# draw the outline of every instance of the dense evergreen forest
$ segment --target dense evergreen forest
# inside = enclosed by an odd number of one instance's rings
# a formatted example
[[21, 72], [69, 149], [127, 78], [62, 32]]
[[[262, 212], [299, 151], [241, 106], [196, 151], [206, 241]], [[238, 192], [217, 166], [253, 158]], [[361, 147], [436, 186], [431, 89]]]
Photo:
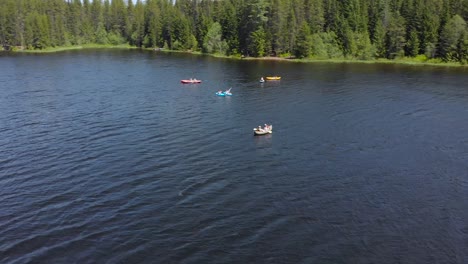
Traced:
[[61, 46], [81, 45], [90, 43], [116, 45], [127, 43], [139, 47], [199, 51], [227, 55], [262, 57], [267, 56], [326, 59], [355, 59], [370, 60], [378, 58], [390, 59], [412, 57], [421, 60], [468, 63], [468, 0], [176, 0], [124, 0], [0, 0], [0, 44], [5, 47], [36, 49]]

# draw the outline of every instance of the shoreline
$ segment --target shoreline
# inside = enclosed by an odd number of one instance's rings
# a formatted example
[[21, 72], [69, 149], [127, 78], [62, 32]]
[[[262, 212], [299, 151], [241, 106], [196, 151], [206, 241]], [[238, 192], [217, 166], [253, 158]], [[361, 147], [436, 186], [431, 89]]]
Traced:
[[468, 65], [463, 65], [459, 63], [453, 62], [425, 62], [412, 60], [411, 58], [407, 58], [394, 60], [384, 59], [363, 60], [349, 59], [320, 59], [316, 58], [298, 59], [293, 58], [271, 57], [244, 57], [244, 58], [228, 56], [214, 56], [219, 58], [236, 59], [243, 60], [278, 61], [296, 63], [329, 63], [352, 64], [384, 64], [420, 66], [433, 66], [456, 67], [462, 67], [460, 68], [468, 67]]
[[51, 47], [40, 50], [26, 50], [28, 49], [20, 50], [14, 50], [10, 51], [0, 50], [4, 52], [21, 53], [29, 53], [34, 54], [49, 53], [53, 53], [72, 50], [94, 49], [140, 49], [137, 47], [131, 46], [127, 44], [117, 45], [111, 45], [91, 44], [82, 44], [84, 45], [67, 46]]
[[10, 51], [0, 50], [0, 52], [27, 53], [35, 54], [48, 53], [52, 53], [72, 50], [93, 49], [136, 49], [169, 53], [182, 53], [198, 55], [205, 55], [217, 58], [241, 60], [266, 61], [275, 61], [301, 63], [340, 63], [363, 64], [389, 64], [400, 65], [425, 66], [461, 67], [462, 68], [468, 67], [468, 65], [464, 65], [454, 62], [436, 62], [418, 61], [414, 58], [406, 58], [393, 60], [385, 59], [362, 60], [350, 59], [324, 59], [312, 58], [300, 59], [281, 57], [274, 57], [270, 56], [260, 57], [252, 57], [230, 56], [215, 54], [207, 54], [197, 51], [183, 51], [152, 48], [144, 48], [132, 46], [127, 44], [117, 45], [83, 44], [85, 45], [53, 47], [40, 50], [16, 50]]

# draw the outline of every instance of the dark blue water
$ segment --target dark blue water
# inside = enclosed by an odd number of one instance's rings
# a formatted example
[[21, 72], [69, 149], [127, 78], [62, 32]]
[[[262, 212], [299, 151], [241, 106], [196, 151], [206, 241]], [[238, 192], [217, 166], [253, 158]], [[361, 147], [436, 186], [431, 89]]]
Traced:
[[[188, 55], [118, 50], [89, 50], [42, 55], [21, 55], [1, 54], [0, 59], [0, 263], [468, 263], [468, 69], [458, 68], [352, 64], [302, 64], [267, 61], [240, 61]], [[274, 134], [254, 137], [252, 128], [265, 123], [274, 124]], [[269, 75], [281, 75], [282, 81], [259, 84], [258, 78]], [[180, 79], [197, 78], [204, 81], [199, 85], [182, 85]], [[231, 87], [233, 97], [217, 97], [214, 92]]]

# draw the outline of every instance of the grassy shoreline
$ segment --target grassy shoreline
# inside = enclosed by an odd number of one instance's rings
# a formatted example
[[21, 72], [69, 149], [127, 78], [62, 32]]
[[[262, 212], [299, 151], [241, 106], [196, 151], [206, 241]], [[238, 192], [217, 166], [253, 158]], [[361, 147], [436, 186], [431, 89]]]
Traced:
[[[453, 62], [442, 62], [420, 61], [414, 58], [404, 58], [391, 60], [387, 59], [360, 60], [354, 59], [325, 59], [311, 58], [301, 59], [278, 57], [250, 57], [232, 56], [228, 56], [220, 54], [207, 54], [199, 52], [186, 51], [164, 50], [157, 50], [161, 52], [176, 53], [184, 53], [200, 55], [206, 55], [217, 58], [229, 59], [242, 60], [249, 60], [256, 61], [260, 60], [269, 61], [277, 61], [299, 63], [336, 63], [363, 64], [386, 64], [420, 66], [432, 66], [455, 67], [459, 67], [463, 68], [468, 67], [468, 65], [463, 65], [459, 63]], [[150, 48], [146, 48], [143, 50], [155, 50]]]
[[468, 67], [468, 65], [463, 65], [459, 63], [453, 62], [441, 62], [419, 61], [411, 58], [393, 59], [395, 60], [383, 59], [364, 60], [350, 59], [323, 59], [315, 58], [297, 59], [293, 58], [271, 57], [244, 57], [244, 58], [233, 56], [216, 55], [212, 55], [212, 56], [220, 58], [234, 59], [245, 60], [257, 60], [274, 61], [278, 61], [298, 63], [322, 63], [361, 64], [386, 64], [403, 65], [426, 66], [433, 66], [456, 67]]
[[387, 64], [421, 66], [433, 66], [456, 67], [468, 67], [468, 65], [463, 65], [459, 63], [451, 62], [437, 62], [419, 61], [414, 58], [405, 58], [392, 60], [386, 59], [363, 60], [349, 59], [321, 59], [313, 58], [299, 59], [280, 57], [251, 57], [229, 56], [218, 54], [206, 54], [201, 52], [168, 50], [164, 49], [142, 48], [131, 46], [127, 44], [117, 45], [83, 44], [85, 45], [69, 46], [53, 47], [40, 50], [17, 50], [12, 52], [27, 53], [52, 53], [72, 50], [91, 49], [137, 49], [161, 52], [176, 53], [185, 53], [199, 55], [206, 55], [218, 58], [242, 60], [253, 60], [276, 61], [302, 63], [334, 63], [367, 64]]
[[25, 53], [53, 53], [72, 50], [91, 49], [138, 49], [137, 47], [128, 45], [129, 44], [115, 45], [111, 45], [91, 44], [83, 44], [85, 45], [67, 46], [51, 47], [39, 50], [16, 50], [12, 52]]

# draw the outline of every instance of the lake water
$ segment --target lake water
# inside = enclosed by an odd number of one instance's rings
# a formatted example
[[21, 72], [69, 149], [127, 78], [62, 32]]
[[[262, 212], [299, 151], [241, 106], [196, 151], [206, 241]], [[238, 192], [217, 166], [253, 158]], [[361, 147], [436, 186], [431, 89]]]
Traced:
[[[129, 50], [86, 50], [38, 55], [0, 54], [0, 263], [380, 263], [468, 263], [468, 69], [456, 68], [386, 65], [305, 63], [229, 60], [208, 57]], [[266, 123], [273, 124], [274, 132], [266, 136], [254, 136], [252, 128]], [[259, 77], [280, 74], [282, 81], [259, 83]], [[232, 87], [233, 97], [217, 97], [214, 92]], [[203, 79], [200, 85], [182, 85], [180, 79]]]

